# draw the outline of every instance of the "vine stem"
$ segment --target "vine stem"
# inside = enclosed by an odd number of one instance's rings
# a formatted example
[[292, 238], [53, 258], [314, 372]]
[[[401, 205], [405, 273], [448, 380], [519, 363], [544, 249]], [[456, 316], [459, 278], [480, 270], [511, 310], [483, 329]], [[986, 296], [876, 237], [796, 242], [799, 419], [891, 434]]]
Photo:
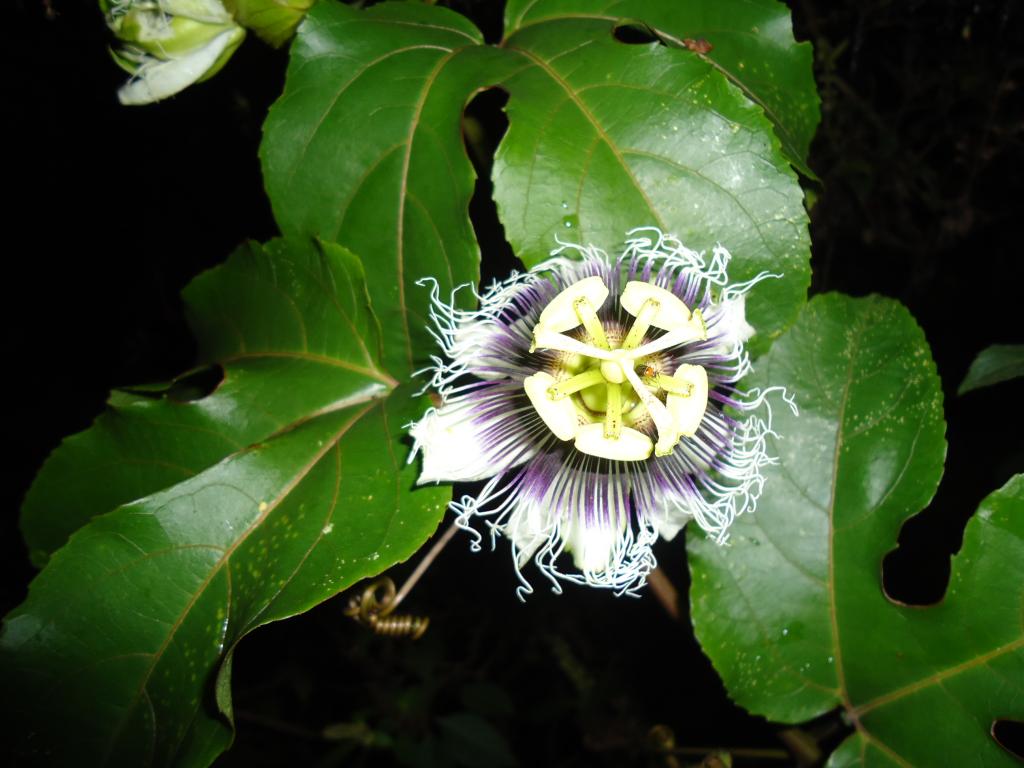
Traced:
[[453, 522], [449, 526], [428, 552], [420, 561], [410, 575], [401, 586], [389, 607], [389, 612], [394, 610], [405, 598], [428, 569], [432, 563], [443, 550], [453, 537], [458, 529], [457, 524]]
[[676, 621], [680, 621], [679, 606], [679, 592], [660, 567], [656, 567], [647, 576], [648, 585], [656, 598], [661, 604], [671, 618]]

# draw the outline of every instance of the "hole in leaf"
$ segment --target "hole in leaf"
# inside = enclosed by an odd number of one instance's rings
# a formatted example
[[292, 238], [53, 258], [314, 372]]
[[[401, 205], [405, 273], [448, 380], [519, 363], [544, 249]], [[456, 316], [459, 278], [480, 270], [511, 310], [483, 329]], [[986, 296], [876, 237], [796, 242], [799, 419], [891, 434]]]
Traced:
[[613, 38], [622, 43], [630, 45], [647, 45], [653, 43], [662, 43], [662, 41], [650, 26], [641, 22], [628, 21], [619, 24], [614, 27], [612, 33]]
[[485, 0], [446, 0], [440, 4], [472, 20], [481, 31], [487, 44], [497, 44], [502, 40], [504, 3]]
[[1024, 760], [1024, 722], [1006, 719], [999, 719], [994, 721], [991, 730], [991, 735], [1001, 747], [1019, 760]]
[[169, 391], [171, 385], [165, 382], [153, 383], [118, 387], [115, 391], [154, 400], [162, 399]]
[[188, 402], [200, 400], [212, 394], [224, 380], [224, 368], [217, 363], [199, 368], [175, 378], [166, 392], [168, 399], [177, 402]]
[[471, 99], [463, 113], [462, 127], [463, 141], [477, 175], [473, 196], [469, 205], [469, 216], [483, 255], [482, 264], [481, 285], [486, 285], [493, 279], [505, 279], [511, 270], [521, 266], [505, 236], [493, 197], [494, 186], [491, 177], [496, 149], [508, 127], [508, 120], [503, 109], [509, 97], [507, 92], [499, 88], [491, 88], [479, 92]]
[[949, 582], [950, 570], [949, 550], [938, 546], [928, 536], [928, 532], [916, 531], [920, 524], [911, 519], [905, 525], [901, 533], [899, 546], [884, 557], [882, 564], [882, 583], [884, 594], [892, 601], [901, 605], [924, 606], [933, 605], [943, 599]]
[[[1002, 409], [998, 428], [993, 428], [993, 406], [991, 397], [953, 397], [948, 387], [945, 403], [948, 449], [944, 474], [934, 497], [925, 509], [904, 523], [899, 533], [897, 549], [887, 554], [882, 565], [882, 582], [886, 596], [895, 602], [911, 605], [930, 605], [944, 599], [950, 578], [950, 560], [961, 549], [965, 527], [975, 514], [980, 502], [995, 489], [1001, 487], [1020, 467], [1020, 435], [1024, 422], [1018, 409]], [[1019, 402], [1024, 395], [1024, 378], [1006, 384], [998, 402]], [[940, 325], [939, 335], [953, 333], [951, 325], [944, 328]], [[971, 568], [971, 563], [959, 563], [956, 567]], [[978, 349], [990, 343], [978, 340]]]

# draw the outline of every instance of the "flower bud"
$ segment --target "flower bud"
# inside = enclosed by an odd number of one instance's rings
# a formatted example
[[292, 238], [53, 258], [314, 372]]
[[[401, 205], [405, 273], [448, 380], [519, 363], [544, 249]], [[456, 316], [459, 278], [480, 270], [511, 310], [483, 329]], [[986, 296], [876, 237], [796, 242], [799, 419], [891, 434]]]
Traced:
[[264, 41], [276, 47], [280, 46], [290, 38], [310, 7], [314, 4], [315, 0], [224, 0], [225, 5], [237, 22], [253, 32]]
[[151, 103], [175, 94], [191, 84], [207, 79], [220, 70], [244, 39], [245, 31], [234, 20], [219, 0], [99, 0], [108, 25], [122, 46], [112, 52], [115, 62], [133, 76], [117, 93], [121, 103], [131, 105]]

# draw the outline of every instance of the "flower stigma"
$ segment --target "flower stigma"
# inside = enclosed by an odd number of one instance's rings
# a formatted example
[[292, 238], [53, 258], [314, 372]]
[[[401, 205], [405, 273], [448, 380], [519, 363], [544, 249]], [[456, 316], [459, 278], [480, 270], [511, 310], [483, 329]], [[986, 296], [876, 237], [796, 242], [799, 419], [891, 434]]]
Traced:
[[[656, 564], [652, 549], [657, 538], [672, 539], [690, 519], [721, 544], [736, 516], [754, 511], [764, 485], [763, 468], [775, 462], [767, 447], [773, 432], [768, 394], [777, 393], [796, 412], [795, 405], [782, 388], [744, 390], [740, 382], [752, 369], [744, 344], [754, 331], [745, 318], [745, 295], [762, 280], [780, 277], [763, 272], [744, 282], [730, 284], [727, 270], [732, 255], [720, 245], [708, 255], [688, 249], [678, 239], [651, 227], [630, 231], [622, 255], [613, 259], [596, 247], [561, 243], [546, 261], [477, 295], [479, 310], [458, 310], [455, 290], [446, 302], [433, 279], [420, 281], [431, 288], [431, 330], [442, 350], [426, 372], [442, 403], [409, 427], [414, 444], [410, 459], [424, 455], [419, 483], [484, 481], [480, 490], [451, 501], [458, 525], [472, 534], [474, 550], [481, 547], [480, 522], [495, 545], [498, 537], [510, 538], [521, 598], [533, 590], [521, 570], [532, 559], [557, 592], [564, 581], [611, 589], [618, 594], [636, 594]], [[575, 569], [564, 570], [564, 556], [570, 556]]]

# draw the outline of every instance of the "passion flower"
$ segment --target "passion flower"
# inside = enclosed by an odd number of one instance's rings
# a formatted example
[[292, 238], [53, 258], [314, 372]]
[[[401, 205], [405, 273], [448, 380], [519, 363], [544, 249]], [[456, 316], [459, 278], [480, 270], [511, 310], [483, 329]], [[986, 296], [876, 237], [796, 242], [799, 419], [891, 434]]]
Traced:
[[[653, 228], [630, 231], [623, 254], [614, 260], [593, 246], [563, 244], [535, 269], [495, 284], [481, 296], [475, 312], [456, 309], [456, 290], [446, 303], [430, 278], [432, 331], [442, 351], [426, 372], [442, 403], [409, 428], [415, 444], [409, 461], [422, 452], [420, 483], [486, 481], [479, 492], [451, 502], [459, 525], [474, 534], [474, 549], [479, 549], [482, 535], [472, 524], [478, 518], [490, 532], [493, 547], [497, 536], [510, 538], [521, 596], [533, 590], [521, 571], [531, 557], [559, 592], [559, 579], [612, 589], [620, 594], [639, 590], [656, 563], [651, 547], [659, 536], [671, 540], [691, 518], [720, 543], [736, 516], [753, 511], [764, 486], [762, 468], [773, 461], [766, 448], [772, 413], [761, 390], [744, 391], [739, 384], [752, 368], [743, 344], [755, 331], [745, 320], [745, 295], [761, 280], [779, 276], [763, 273], [742, 284], [728, 283], [729, 252], [718, 245], [708, 258]], [[578, 571], [562, 571], [562, 553], [569, 553]]]

